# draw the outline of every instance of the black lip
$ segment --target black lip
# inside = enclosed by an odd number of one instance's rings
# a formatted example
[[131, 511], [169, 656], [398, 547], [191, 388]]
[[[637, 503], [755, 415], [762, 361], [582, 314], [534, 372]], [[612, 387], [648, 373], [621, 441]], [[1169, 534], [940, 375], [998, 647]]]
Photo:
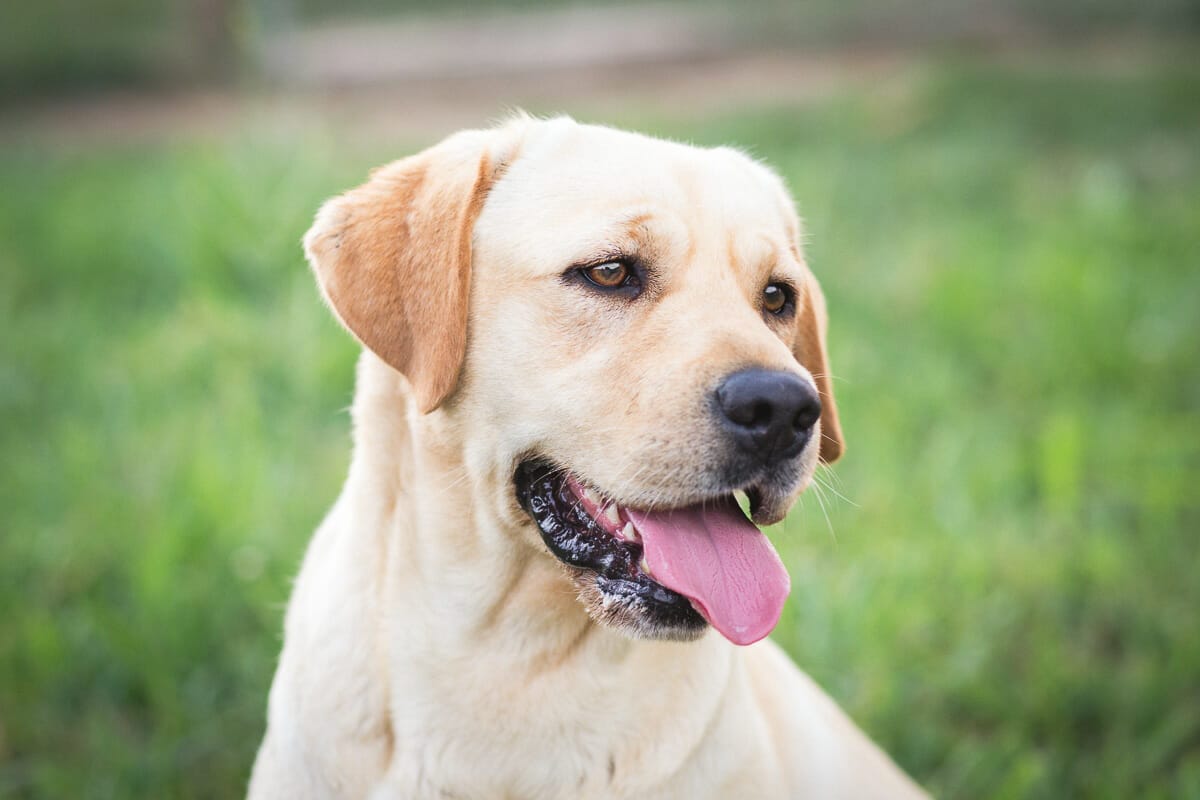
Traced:
[[567, 486], [566, 472], [540, 459], [532, 459], [520, 463], [513, 478], [518, 502], [535, 522], [548, 549], [567, 565], [596, 573], [596, 585], [605, 595], [638, 604], [655, 624], [667, 627], [696, 628], [706, 624], [687, 598], [656, 582], [637, 567], [643, 553], [642, 544], [620, 540], [601, 528], [583, 509], [582, 505]]

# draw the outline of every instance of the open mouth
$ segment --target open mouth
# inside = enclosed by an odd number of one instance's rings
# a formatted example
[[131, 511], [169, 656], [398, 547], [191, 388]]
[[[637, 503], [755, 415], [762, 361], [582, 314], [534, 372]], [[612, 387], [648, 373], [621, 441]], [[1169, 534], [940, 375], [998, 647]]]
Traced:
[[657, 638], [689, 639], [699, 635], [707, 621], [734, 644], [747, 645], [765, 637], [777, 624], [791, 581], [771, 543], [741, 511], [732, 495], [681, 508], [651, 511], [622, 507], [574, 475], [536, 458], [520, 463], [514, 477], [518, 501], [538, 526], [543, 540], [551, 552], [598, 592], [603, 616]]

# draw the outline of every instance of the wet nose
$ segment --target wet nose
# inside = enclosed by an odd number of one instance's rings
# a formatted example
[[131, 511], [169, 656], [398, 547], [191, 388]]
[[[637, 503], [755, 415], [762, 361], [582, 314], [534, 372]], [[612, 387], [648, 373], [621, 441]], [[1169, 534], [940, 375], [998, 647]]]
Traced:
[[720, 423], [737, 446], [748, 454], [757, 457], [768, 467], [798, 455], [808, 440], [821, 412], [821, 405], [817, 392], [809, 382], [794, 373], [776, 370], [750, 369], [731, 374], [724, 379], [714, 392]]

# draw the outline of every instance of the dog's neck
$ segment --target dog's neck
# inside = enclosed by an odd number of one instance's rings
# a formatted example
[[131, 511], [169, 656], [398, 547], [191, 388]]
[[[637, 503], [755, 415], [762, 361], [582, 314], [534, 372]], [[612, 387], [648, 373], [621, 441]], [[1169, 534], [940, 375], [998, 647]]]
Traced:
[[[375, 754], [399, 774], [431, 774], [435, 767], [448, 769], [447, 781], [457, 780], [482, 754], [527, 753], [525, 760], [498, 756], [480, 766], [497, 785], [528, 786], [522, 764], [570, 731], [590, 731], [596, 742], [655, 742], [655, 755], [647, 786], [667, 781], [701, 749], [742, 673], [732, 645], [711, 632], [691, 643], [634, 640], [589, 618], [561, 564], [551, 556], [511, 502], [511, 478], [473, 464], [450, 414], [419, 415], [401, 377], [369, 353], [360, 360], [354, 408], [355, 446], [349, 477], [327, 531], [337, 544], [317, 537], [307, 559], [321, 559], [342, 603], [335, 626], [351, 627], [362, 644], [355, 674], [355, 702], [367, 702], [384, 744]], [[638, 763], [642, 750], [613, 745], [588, 749], [589, 739], [574, 746], [583, 756], [546, 774], [539, 796], [571, 796], [586, 775], [611, 780], [615, 763]]]
[[422, 415], [416, 410], [403, 377], [366, 351], [359, 363], [354, 407], [354, 455], [346, 491], [358, 495], [353, 507], [373, 509], [359, 527], [381, 530], [386, 559], [379, 588], [385, 608], [399, 603], [419, 611], [408, 618], [422, 621], [423, 631], [404, 631], [406, 638], [419, 635], [426, 647], [447, 657], [485, 650], [491, 658], [552, 665], [583, 650], [589, 658], [620, 663], [642, 644], [593, 622], [579, 602], [562, 566], [540, 550], [523, 519], [511, 517], [511, 477], [472, 463], [451, 416], [440, 412]]

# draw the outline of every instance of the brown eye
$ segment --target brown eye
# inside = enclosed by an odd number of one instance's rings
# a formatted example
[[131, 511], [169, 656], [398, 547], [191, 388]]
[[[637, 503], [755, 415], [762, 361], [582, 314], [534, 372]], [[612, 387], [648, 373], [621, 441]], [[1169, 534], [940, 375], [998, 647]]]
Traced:
[[602, 288], [611, 289], [618, 288], [626, 284], [630, 277], [630, 270], [626, 265], [620, 262], [610, 262], [591, 267], [583, 270], [584, 275], [594, 284]]
[[787, 305], [789, 297], [787, 289], [783, 285], [776, 283], [772, 283], [767, 285], [763, 291], [763, 306], [766, 311], [772, 314], [779, 314], [784, 311]]

